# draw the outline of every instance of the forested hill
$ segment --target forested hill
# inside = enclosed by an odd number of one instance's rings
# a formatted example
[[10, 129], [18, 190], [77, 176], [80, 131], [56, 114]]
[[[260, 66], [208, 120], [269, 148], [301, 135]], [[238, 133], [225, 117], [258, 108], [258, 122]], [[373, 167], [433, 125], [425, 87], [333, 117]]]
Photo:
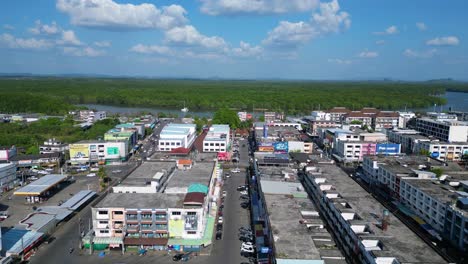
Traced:
[[137, 106], [146, 107], [181, 108], [184, 103], [192, 110], [214, 110], [224, 106], [231, 108], [250, 110], [254, 107], [266, 109], [286, 111], [290, 114], [307, 113], [316, 108], [326, 109], [335, 106], [345, 106], [355, 110], [365, 106], [391, 110], [405, 108], [422, 108], [436, 104], [440, 105], [445, 103], [445, 99], [437, 96], [444, 93], [446, 89], [460, 89], [468, 92], [468, 83], [412, 82], [318, 82], [306, 81], [236, 81], [136, 79], [78, 78], [2, 78], [0, 82], [0, 113], [27, 112], [40, 112], [50, 114], [57, 114], [64, 113], [72, 108], [74, 104], [101, 104], [119, 106]]

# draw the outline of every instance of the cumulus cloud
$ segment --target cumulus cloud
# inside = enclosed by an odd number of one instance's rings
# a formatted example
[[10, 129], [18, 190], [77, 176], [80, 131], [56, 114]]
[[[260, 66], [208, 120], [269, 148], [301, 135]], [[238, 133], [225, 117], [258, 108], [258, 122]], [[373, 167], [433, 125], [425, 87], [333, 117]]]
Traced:
[[352, 61], [351, 60], [335, 59], [328, 59], [328, 61], [329, 63], [333, 63], [343, 65], [348, 65], [352, 64]]
[[363, 58], [375, 58], [379, 56], [378, 52], [372, 51], [366, 51], [368, 50], [364, 51], [358, 54], [358, 57]]
[[295, 23], [287, 21], [280, 21], [279, 25], [268, 33], [267, 38], [262, 41], [262, 44], [269, 46], [284, 47], [296, 47], [303, 44], [307, 42], [315, 36], [319, 34], [310, 24], [302, 21]]
[[187, 26], [173, 28], [165, 32], [165, 41], [172, 44], [186, 46], [197, 46], [206, 48], [211, 49], [220, 49], [225, 47], [226, 43], [223, 38], [217, 36], [209, 37], [202, 34], [194, 27], [191, 25], [185, 25]]
[[213, 15], [225, 15], [248, 14], [279, 14], [295, 12], [305, 12], [313, 10], [318, 4], [320, 0], [253, 0], [201, 0], [202, 5], [200, 9], [202, 13]]
[[391, 35], [398, 34], [399, 32], [398, 28], [395, 26], [393, 25], [391, 26], [384, 30], [386, 31], [376, 32], [373, 33], [376, 35]]
[[73, 30], [65, 30], [63, 31], [62, 32], [62, 38], [56, 42], [58, 43], [56, 44], [63, 45], [70, 45], [77, 46], [82, 45], [81, 41], [77, 38]]
[[168, 55], [173, 54], [173, 52], [170, 48], [166, 46], [150, 45], [137, 44], [130, 49], [130, 51], [138, 53], [147, 54], [151, 54]]
[[416, 22], [416, 26], [420, 31], [424, 31], [428, 29], [427, 28], [426, 24], [422, 22], [418, 22], [417, 24]]
[[257, 57], [262, 54], [263, 50], [263, 48], [257, 45], [258, 46], [252, 46], [248, 43], [241, 41], [239, 47], [235, 48], [232, 49], [232, 54], [237, 57]]
[[79, 48], [81, 47], [63, 47], [63, 53], [66, 55], [81, 57], [95, 57], [102, 56], [106, 53], [105, 52], [101, 50], [97, 50], [93, 48], [89, 47]]
[[15, 28], [15, 27], [9, 24], [4, 24], [3, 27], [3, 29], [8, 30], [14, 30]]
[[97, 41], [93, 43], [96, 46], [102, 48], [110, 47], [111, 46], [111, 42], [107, 41]]
[[320, 3], [320, 12], [312, 15], [312, 21], [320, 31], [325, 33], [332, 32], [339, 32], [341, 28], [348, 29], [351, 24], [350, 15], [346, 12], [343, 11], [339, 12], [340, 8], [339, 4], [337, 0], [333, 0], [332, 2], [326, 3]]
[[449, 36], [447, 37], [438, 37], [427, 41], [426, 44], [432, 46], [455, 46], [459, 45], [459, 39], [455, 36]]
[[330, 2], [320, 4], [318, 12], [312, 14], [310, 21], [306, 22], [302, 21], [298, 22], [281, 21], [278, 26], [269, 32], [266, 38], [261, 43], [268, 46], [276, 47], [297, 48], [297, 47], [306, 43], [312, 39], [319, 36], [334, 32], [335, 33], [350, 27], [351, 23], [350, 15], [346, 12], [342, 11], [340, 13], [340, 7], [337, 0], [334, 0]]
[[17, 38], [10, 34], [5, 33], [1, 35], [0, 36], [0, 45], [4, 46], [8, 48], [15, 49], [37, 50], [42, 50], [47, 49], [53, 46], [53, 45], [50, 41], [42, 39], [30, 38], [26, 39], [22, 38]]
[[416, 51], [410, 49], [406, 49], [403, 53], [404, 56], [412, 58], [431, 58], [435, 55], [437, 51], [436, 49], [432, 49], [424, 52]]
[[36, 20], [35, 22], [35, 26], [29, 29], [30, 32], [36, 35], [42, 34], [43, 35], [54, 35], [58, 34], [62, 31], [55, 21], [53, 21], [50, 25], [44, 24], [39, 20]]
[[57, 0], [56, 6], [58, 10], [70, 16], [71, 23], [75, 25], [89, 27], [130, 30], [131, 29], [168, 29], [186, 24], [187, 20], [185, 16], [186, 10], [179, 5], [164, 6], [160, 9], [152, 4], [145, 3], [137, 5], [131, 4], [120, 4], [110, 0]]

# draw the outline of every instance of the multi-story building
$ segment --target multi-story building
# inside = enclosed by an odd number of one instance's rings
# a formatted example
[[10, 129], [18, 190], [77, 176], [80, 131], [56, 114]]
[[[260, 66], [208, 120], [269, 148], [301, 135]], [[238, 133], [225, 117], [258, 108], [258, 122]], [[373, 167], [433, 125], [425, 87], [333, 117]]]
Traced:
[[400, 115], [396, 112], [390, 111], [381, 111], [377, 113], [376, 113], [374, 117], [372, 127], [377, 131], [381, 131], [382, 129], [397, 128], [399, 125], [399, 119]]
[[[442, 258], [404, 224], [342, 171], [337, 166], [325, 164], [318, 164], [316, 168], [308, 171], [301, 180], [305, 189], [327, 223], [331, 232], [348, 263], [370, 264], [381, 263], [446, 263]], [[418, 248], [417, 252], [408, 248]]]
[[[211, 202], [218, 200], [219, 190], [215, 185], [218, 172], [218, 168], [214, 162], [200, 162], [188, 171], [175, 169], [167, 183], [163, 183], [163, 187], [155, 193], [140, 193], [134, 192], [110, 193], [92, 209], [93, 228], [95, 235], [93, 241], [97, 241], [106, 247], [144, 246], [156, 249], [165, 249], [167, 245], [176, 245], [181, 246], [176, 250], [197, 251], [204, 245], [211, 243], [211, 231], [214, 227], [214, 220], [218, 207]], [[161, 169], [149, 166], [145, 169], [153, 172]], [[136, 180], [134, 176], [130, 181]], [[124, 181], [123, 185], [129, 185]], [[145, 173], [141, 171], [137, 173]]]
[[2, 163], [9, 162], [12, 157], [16, 156], [17, 152], [17, 150], [15, 146], [10, 146], [12, 147], [0, 147], [0, 163]]
[[16, 165], [12, 163], [0, 163], [0, 193], [2, 193], [12, 189], [15, 187], [16, 179], [17, 179], [16, 174]]
[[464, 197], [459, 197], [455, 203], [450, 203], [447, 207], [443, 235], [444, 237], [461, 250], [468, 253], [468, 197]]
[[162, 130], [160, 134], [159, 144], [158, 146], [160, 151], [171, 151], [177, 148], [186, 148], [186, 149], [190, 148], [195, 140], [196, 136], [196, 128], [195, 124], [167, 124]]
[[433, 158], [438, 159], [442, 161], [460, 161], [464, 155], [468, 155], [468, 142], [455, 142], [451, 143], [447, 142], [443, 142], [436, 140], [431, 141], [427, 141], [419, 142], [415, 147], [415, 153], [423, 153], [421, 152], [428, 153]]
[[229, 125], [212, 125], [209, 129], [203, 141], [203, 152], [226, 152], [230, 144], [230, 130]]
[[467, 142], [468, 132], [468, 122], [458, 121], [450, 120], [452, 121], [439, 121], [427, 118], [416, 118], [415, 129], [428, 136], [433, 136], [442, 141], [451, 142]]
[[398, 112], [399, 116], [398, 128], [405, 128], [408, 121], [416, 117], [415, 113], [411, 112], [408, 112], [404, 111], [406, 112]]
[[427, 112], [426, 114], [428, 117], [437, 121], [456, 121], [458, 120], [457, 115], [444, 113], [434, 112]]
[[421, 135], [419, 131], [408, 129], [387, 129], [386, 133], [390, 142], [397, 143], [401, 145], [401, 152], [409, 154], [414, 153], [419, 154], [416, 147], [420, 142], [424, 142], [431, 141], [431, 139], [425, 136]]
[[347, 123], [348, 124], [354, 123], [358, 123], [363, 126], [365, 125], [366, 126], [371, 127], [372, 125], [372, 121], [373, 119], [371, 114], [360, 112], [362, 111], [353, 111], [349, 112], [343, 116], [343, 122]]
[[40, 146], [39, 145], [40, 154], [59, 153], [60, 153], [64, 154], [68, 149], [69, 145], [56, 140], [57, 139], [53, 138], [46, 141], [44, 141], [44, 144]]
[[99, 120], [105, 119], [107, 118], [106, 113], [105, 111], [99, 111], [85, 110], [81, 110], [79, 113], [79, 117], [81, 121], [92, 123], [93, 123]]
[[126, 160], [129, 154], [129, 147], [127, 141], [100, 141], [84, 140], [69, 145], [70, 162], [73, 164], [97, 163], [106, 164], [119, 163]]
[[344, 107], [335, 107], [327, 111], [330, 115], [330, 120], [336, 122], [341, 123], [343, 119], [344, 116], [350, 112], [351, 111]]
[[126, 141], [130, 152], [131, 151], [133, 150], [134, 146], [136, 146], [138, 141], [138, 130], [137, 128], [129, 127], [121, 127], [117, 128], [117, 127], [111, 129], [104, 134], [104, 140], [109, 141]]

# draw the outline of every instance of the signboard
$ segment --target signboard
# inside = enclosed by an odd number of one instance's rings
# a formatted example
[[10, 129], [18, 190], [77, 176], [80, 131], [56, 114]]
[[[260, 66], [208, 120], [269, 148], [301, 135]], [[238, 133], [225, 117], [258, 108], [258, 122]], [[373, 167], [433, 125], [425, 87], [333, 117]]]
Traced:
[[107, 155], [119, 155], [119, 148], [117, 147], [107, 147]]
[[438, 158], [439, 156], [439, 152], [432, 152], [431, 155], [432, 158]]
[[274, 152], [275, 148], [274, 150], [274, 146], [259, 146], [259, 150], [257, 151], [262, 152]]
[[4, 149], [6, 150], [0, 150], [0, 160], [8, 160], [8, 150]]
[[289, 146], [287, 141], [283, 141], [285, 142], [276, 142], [272, 145], [274, 146], [274, 151], [280, 153], [288, 153]]
[[87, 159], [89, 156], [89, 145], [85, 144], [71, 144], [70, 147], [69, 152], [70, 150], [70, 158], [73, 159]]
[[376, 154], [383, 154], [390, 155], [399, 154], [400, 152], [400, 144], [388, 143], [385, 143], [381, 144], [377, 144], [376, 147]]

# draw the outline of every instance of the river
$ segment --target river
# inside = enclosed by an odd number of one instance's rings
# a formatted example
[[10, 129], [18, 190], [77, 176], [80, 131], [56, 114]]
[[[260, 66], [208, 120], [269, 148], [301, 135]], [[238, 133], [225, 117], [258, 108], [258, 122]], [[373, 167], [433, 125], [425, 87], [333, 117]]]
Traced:
[[[94, 109], [100, 111], [105, 111], [109, 113], [128, 114], [134, 114], [142, 112], [149, 112], [155, 114], [161, 112], [168, 114], [174, 115], [178, 115], [179, 117], [183, 117], [188, 115], [202, 117], [213, 117], [213, 111], [190, 111], [186, 113], [183, 112], [179, 109], [153, 108], [137, 107], [123, 107], [113, 106], [94, 104], [83, 104], [79, 106], [84, 106], [90, 109]], [[435, 109], [437, 111], [449, 111], [449, 107], [453, 111], [457, 111], [468, 112], [468, 93], [454, 92], [446, 92], [442, 97], [447, 98], [447, 104], [443, 106], [436, 106]], [[434, 111], [434, 107], [429, 107], [424, 109], [416, 109], [423, 111]], [[254, 116], [259, 116], [264, 113], [256, 112], [255, 111]]]

